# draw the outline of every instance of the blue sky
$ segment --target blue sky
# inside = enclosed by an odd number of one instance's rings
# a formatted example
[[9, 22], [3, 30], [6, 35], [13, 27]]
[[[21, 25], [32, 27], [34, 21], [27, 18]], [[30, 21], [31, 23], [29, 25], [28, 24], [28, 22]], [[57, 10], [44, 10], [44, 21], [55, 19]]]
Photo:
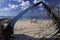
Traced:
[[[24, 10], [30, 6], [40, 1], [42, 0], [40, 0], [0, 0], [0, 16], [15, 16], [21, 12], [23, 10]], [[43, 0], [41, 1], [45, 2], [47, 4], [53, 2], [57, 5], [60, 4], [60, 2], [59, 4], [60, 0]], [[41, 9], [44, 9], [40, 7], [39, 9], [43, 10]], [[35, 9], [38, 11], [38, 8]], [[41, 6], [41, 5], [40, 4], [40, 6]]]

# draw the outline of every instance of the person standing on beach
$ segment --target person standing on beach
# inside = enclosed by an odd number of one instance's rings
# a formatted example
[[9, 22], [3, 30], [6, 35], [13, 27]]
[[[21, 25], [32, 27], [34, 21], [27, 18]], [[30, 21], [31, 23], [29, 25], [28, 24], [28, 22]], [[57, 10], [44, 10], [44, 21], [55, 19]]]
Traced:
[[31, 23], [37, 23], [37, 20], [35, 16], [31, 21]]

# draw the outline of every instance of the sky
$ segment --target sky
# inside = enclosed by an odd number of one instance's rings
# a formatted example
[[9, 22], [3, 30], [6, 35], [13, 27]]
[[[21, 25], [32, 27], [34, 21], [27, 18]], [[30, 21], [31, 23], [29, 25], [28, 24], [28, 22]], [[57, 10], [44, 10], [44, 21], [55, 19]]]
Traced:
[[[0, 16], [15, 16], [19, 14], [22, 10], [24, 10], [30, 6], [40, 1], [42, 1], [46, 3], [47, 4], [52, 3], [50, 2], [54, 2], [57, 6], [59, 4], [60, 5], [59, 1], [60, 3], [60, 0], [0, 0]], [[40, 5], [39, 8], [40, 6], [39, 10], [38, 9], [38, 7], [35, 8], [37, 11], [41, 10], [43, 10], [42, 5], [41, 3]], [[31, 13], [32, 13], [32, 12], [31, 11]]]

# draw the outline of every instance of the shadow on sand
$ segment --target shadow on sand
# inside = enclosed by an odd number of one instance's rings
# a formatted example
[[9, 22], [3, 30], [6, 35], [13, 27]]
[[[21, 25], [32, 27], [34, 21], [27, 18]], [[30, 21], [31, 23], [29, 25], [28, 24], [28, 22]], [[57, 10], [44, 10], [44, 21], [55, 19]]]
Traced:
[[58, 40], [60, 39], [52, 38], [36, 38], [23, 34], [14, 34], [14, 37], [11, 38], [11, 40]]

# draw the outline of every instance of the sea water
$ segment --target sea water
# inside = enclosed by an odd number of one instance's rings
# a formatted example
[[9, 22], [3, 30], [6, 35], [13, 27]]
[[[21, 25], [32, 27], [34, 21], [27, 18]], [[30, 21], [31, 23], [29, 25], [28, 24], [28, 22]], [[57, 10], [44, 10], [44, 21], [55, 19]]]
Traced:
[[[44, 20], [44, 19], [48, 20], [49, 19], [50, 20], [48, 15], [44, 14], [39, 14], [41, 15], [29, 15], [31, 16], [28, 15], [20, 17], [19, 20], [30, 20], [34, 18], [35, 16], [36, 18], [37, 19]], [[17, 16], [0, 16], [0, 19], [6, 18], [10, 18], [12, 19]]]

